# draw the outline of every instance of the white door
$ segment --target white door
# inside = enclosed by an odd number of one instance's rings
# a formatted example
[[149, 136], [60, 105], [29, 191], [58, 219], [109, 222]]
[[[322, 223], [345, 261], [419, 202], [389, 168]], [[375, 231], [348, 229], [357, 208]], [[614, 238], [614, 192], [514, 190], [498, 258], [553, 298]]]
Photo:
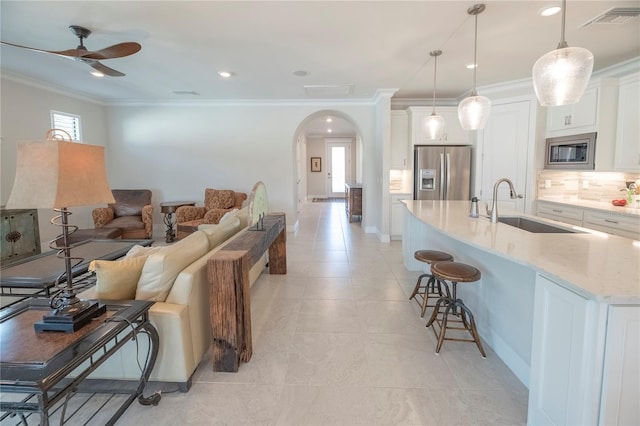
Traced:
[[351, 181], [351, 143], [343, 141], [341, 142], [327, 142], [327, 193], [328, 197], [345, 197], [345, 183]]
[[[491, 206], [493, 195], [493, 187], [496, 181], [501, 178], [507, 178], [512, 181], [517, 192], [526, 197], [527, 175], [527, 156], [529, 144], [529, 125], [530, 101], [520, 101], [493, 106], [489, 120], [481, 136], [481, 184], [479, 198]], [[525, 199], [510, 199], [509, 185], [501, 184], [498, 189], [499, 206], [505, 206], [524, 213], [525, 209]]]

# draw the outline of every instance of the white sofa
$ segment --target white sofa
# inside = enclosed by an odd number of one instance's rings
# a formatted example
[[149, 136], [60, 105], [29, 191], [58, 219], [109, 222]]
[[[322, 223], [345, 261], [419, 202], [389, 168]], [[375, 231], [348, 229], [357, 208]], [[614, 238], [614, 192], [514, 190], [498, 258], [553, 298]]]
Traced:
[[[207, 276], [207, 262], [213, 254], [237, 236], [240, 231], [253, 224], [260, 213], [265, 212], [267, 207], [266, 190], [260, 181], [252, 193], [246, 206], [233, 213], [216, 225], [209, 225], [170, 246], [134, 249], [122, 261], [98, 262], [94, 265], [98, 279], [97, 285], [81, 294], [80, 298], [123, 299], [122, 295], [116, 293], [117, 297], [110, 297], [113, 285], [118, 280], [107, 269], [123, 267], [127, 263], [144, 262], [135, 289], [135, 299], [156, 300], [149, 312], [150, 321], [157, 329], [160, 341], [157, 359], [149, 380], [154, 381], [177, 383], [181, 391], [188, 391], [193, 373], [209, 348], [211, 341], [209, 294], [210, 285]], [[148, 355], [149, 339], [145, 336], [128, 343], [91, 374], [90, 379], [138, 380], [141, 375], [141, 369]], [[250, 281], [252, 285], [266, 265], [266, 256], [250, 270]], [[140, 256], [147, 256], [144, 261], [136, 259]]]

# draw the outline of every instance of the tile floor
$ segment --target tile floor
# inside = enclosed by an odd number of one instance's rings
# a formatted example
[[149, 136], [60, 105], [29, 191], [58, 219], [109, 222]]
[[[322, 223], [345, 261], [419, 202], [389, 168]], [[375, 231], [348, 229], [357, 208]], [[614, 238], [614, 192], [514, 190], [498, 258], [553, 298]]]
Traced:
[[[418, 274], [406, 271], [403, 265], [400, 242], [380, 243], [375, 236], [364, 233], [359, 223], [347, 223], [343, 203], [307, 203], [301, 213], [299, 232], [287, 235], [288, 274], [280, 276], [263, 273], [251, 289], [254, 357], [236, 373], [214, 373], [209, 355], [205, 358], [194, 375], [192, 389], [187, 393], [164, 393], [158, 406], [142, 406], [134, 401], [116, 425], [482, 425], [514, 425], [526, 423], [528, 391], [485, 343], [487, 358], [483, 360], [474, 344], [446, 341], [439, 355], [435, 355], [435, 340], [432, 331], [425, 328], [426, 319], [420, 318], [417, 303], [408, 300]], [[151, 383], [145, 395], [155, 390]], [[98, 418], [88, 424], [100, 424]]]

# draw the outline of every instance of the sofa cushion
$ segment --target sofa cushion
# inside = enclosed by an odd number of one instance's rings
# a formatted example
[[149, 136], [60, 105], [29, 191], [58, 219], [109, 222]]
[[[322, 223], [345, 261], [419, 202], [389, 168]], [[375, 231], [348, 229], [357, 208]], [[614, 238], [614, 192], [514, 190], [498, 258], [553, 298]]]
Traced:
[[239, 209], [235, 209], [226, 213], [220, 220], [220, 224], [229, 219], [236, 218], [240, 219], [240, 224], [241, 228], [245, 228], [250, 224], [249, 217], [249, 208], [250, 207], [246, 206], [238, 210]]
[[123, 190], [113, 189], [112, 193], [116, 202], [108, 205], [114, 210], [116, 217], [125, 216], [141, 216], [143, 207], [152, 203], [151, 202], [152, 194], [150, 190]]
[[136, 293], [136, 287], [146, 260], [144, 256], [115, 261], [101, 260], [95, 260], [91, 262], [89, 269], [95, 271], [97, 280], [95, 287], [95, 297], [103, 299], [126, 300], [134, 300]]
[[162, 250], [163, 246], [142, 246], [136, 244], [129, 250], [123, 258], [124, 259], [132, 258], [137, 257], [143, 257], [145, 258], [154, 253]]
[[206, 210], [217, 209], [225, 209], [232, 208], [235, 202], [234, 191], [230, 190], [219, 190], [208, 188], [205, 191], [205, 198], [204, 203]]
[[240, 230], [240, 221], [237, 217], [233, 217], [223, 223], [215, 224], [207, 224], [201, 225], [198, 229], [203, 231], [207, 235], [209, 243], [209, 251], [225, 241]]
[[163, 301], [165, 300], [176, 278], [180, 271], [200, 257], [204, 255], [208, 250], [209, 244], [207, 235], [203, 232], [197, 231], [171, 246], [164, 246], [157, 252], [153, 253], [147, 257], [139, 280], [138, 281], [135, 299], [140, 300]]
[[133, 229], [144, 229], [145, 227], [141, 216], [124, 216], [120, 217], [116, 217], [111, 221], [103, 226], [104, 228], [108, 228]]

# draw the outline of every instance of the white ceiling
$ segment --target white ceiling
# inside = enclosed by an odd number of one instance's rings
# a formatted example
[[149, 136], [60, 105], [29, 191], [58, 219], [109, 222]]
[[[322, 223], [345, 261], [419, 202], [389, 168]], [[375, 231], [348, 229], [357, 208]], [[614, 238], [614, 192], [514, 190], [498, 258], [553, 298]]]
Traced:
[[[106, 102], [131, 101], [221, 101], [338, 99], [343, 100], [371, 99], [378, 89], [398, 89], [394, 98], [431, 98], [433, 89], [433, 62], [428, 52], [440, 48], [444, 53], [438, 59], [437, 98], [451, 100], [466, 95], [473, 83], [472, 72], [464, 67], [473, 61], [474, 18], [466, 13], [474, 1], [283, 1], [21, 1], [1, 0], [0, 5], [0, 40], [7, 42], [48, 50], [74, 49], [78, 41], [67, 27], [73, 24], [88, 27], [94, 33], [84, 42], [89, 50], [97, 50], [116, 43], [133, 40], [142, 44], [141, 52], [125, 58], [105, 60], [103, 64], [128, 74], [124, 77], [98, 79], [90, 75], [88, 66], [62, 57], [1, 45], [0, 50], [1, 72], [55, 85]], [[540, 9], [560, 1], [486, 1], [486, 10], [478, 16], [478, 87], [530, 77], [532, 64], [543, 54], [555, 48], [560, 40], [560, 14], [546, 18], [537, 15]], [[640, 55], [640, 22], [637, 18], [625, 24], [593, 24], [582, 28], [578, 27], [611, 7], [640, 7], [640, 1], [570, 1], [567, 5], [566, 39], [570, 46], [585, 47], [593, 52], [598, 70]], [[351, 93], [346, 95], [324, 94], [309, 95], [303, 86], [349, 86]], [[224, 81], [216, 74], [223, 69], [236, 73], [233, 78]], [[194, 91], [200, 95], [176, 95], [173, 91]], [[306, 78], [293, 75], [297, 70], [308, 71]]]

